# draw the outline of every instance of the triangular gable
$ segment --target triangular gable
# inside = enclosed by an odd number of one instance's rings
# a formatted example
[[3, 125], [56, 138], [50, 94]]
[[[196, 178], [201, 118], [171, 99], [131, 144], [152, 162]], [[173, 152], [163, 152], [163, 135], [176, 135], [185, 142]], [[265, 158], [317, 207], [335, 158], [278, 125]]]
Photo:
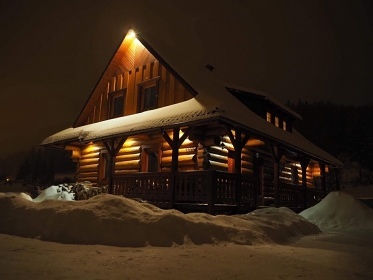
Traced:
[[[104, 108], [107, 104], [102, 105], [102, 93], [107, 94], [118, 89], [124, 88], [123, 84], [127, 83], [128, 75], [119, 76], [132, 71], [133, 71], [139, 67], [149, 64], [155, 65], [153, 70], [146, 70], [149, 71], [160, 71], [158, 63], [160, 62], [162, 66], [170, 72], [177, 81], [193, 96], [197, 94], [195, 90], [170, 67], [165, 60], [158, 55], [151, 46], [147, 43], [137, 34], [131, 29], [130, 29], [121, 43], [105, 69], [79, 115], [73, 125], [73, 127], [76, 127], [104, 120], [106, 119], [98, 117], [98, 115], [102, 115], [102, 110], [108, 110]], [[132, 111], [126, 112], [129, 114], [137, 113], [134, 108]], [[149, 72], [145, 75], [157, 76]], [[131, 87], [135, 87], [134, 83]]]

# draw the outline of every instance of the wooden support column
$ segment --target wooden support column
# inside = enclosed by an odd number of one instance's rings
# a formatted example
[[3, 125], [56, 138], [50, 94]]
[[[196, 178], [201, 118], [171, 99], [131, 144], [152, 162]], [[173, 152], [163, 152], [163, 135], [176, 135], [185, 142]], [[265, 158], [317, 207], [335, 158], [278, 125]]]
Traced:
[[303, 206], [305, 210], [307, 207], [307, 176], [306, 172], [310, 159], [305, 157], [304, 157], [300, 159], [300, 161], [302, 172], [302, 180], [303, 198]]
[[274, 161], [274, 172], [273, 176], [274, 176], [273, 180], [274, 188], [274, 199], [275, 207], [279, 207], [280, 206], [279, 195], [279, 170], [279, 165], [282, 155], [282, 154], [278, 146], [272, 145], [274, 144], [269, 143], [268, 146], [272, 155], [272, 157]]
[[234, 173], [238, 175], [237, 177], [236, 184], [236, 200], [237, 206], [239, 206], [241, 201], [242, 194], [241, 183], [241, 172], [242, 163], [241, 156], [243, 147], [245, 146], [249, 138], [249, 134], [244, 134], [244, 137], [242, 137], [242, 130], [240, 129], [236, 129], [235, 131], [235, 135], [233, 135], [232, 130], [227, 127], [226, 126], [226, 131], [233, 145], [235, 151], [234, 156]]
[[180, 128], [179, 127], [175, 127], [174, 129], [173, 127], [173, 136], [171, 140], [171, 138], [165, 130], [162, 131], [162, 135], [165, 140], [170, 146], [172, 149], [172, 156], [171, 171], [173, 174], [173, 183], [170, 190], [170, 200], [171, 204], [174, 204], [175, 200], [175, 192], [176, 182], [175, 177], [176, 173], [178, 170], [178, 163], [179, 149], [182, 144], [185, 140], [190, 134], [194, 127], [188, 127], [181, 137], [179, 136], [180, 132]]
[[321, 187], [322, 191], [323, 189], [324, 197], [326, 194], [326, 177], [325, 168], [325, 164], [319, 162], [320, 170]]
[[127, 138], [122, 138], [118, 141], [115, 140], [117, 139], [112, 139], [104, 141], [103, 142], [107, 151], [108, 151], [109, 157], [109, 172], [110, 176], [109, 177], [108, 188], [108, 192], [112, 195], [114, 190], [113, 187], [113, 176], [115, 172], [115, 159], [119, 151], [123, 145]]

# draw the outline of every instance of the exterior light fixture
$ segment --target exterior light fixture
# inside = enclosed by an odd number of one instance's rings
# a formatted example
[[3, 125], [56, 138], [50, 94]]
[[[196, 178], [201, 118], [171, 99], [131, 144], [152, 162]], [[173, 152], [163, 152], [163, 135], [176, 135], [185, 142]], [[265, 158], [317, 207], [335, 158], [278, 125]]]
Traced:
[[132, 39], [136, 38], [136, 34], [134, 30], [132, 29], [130, 29], [127, 34], [126, 36], [128, 39]]

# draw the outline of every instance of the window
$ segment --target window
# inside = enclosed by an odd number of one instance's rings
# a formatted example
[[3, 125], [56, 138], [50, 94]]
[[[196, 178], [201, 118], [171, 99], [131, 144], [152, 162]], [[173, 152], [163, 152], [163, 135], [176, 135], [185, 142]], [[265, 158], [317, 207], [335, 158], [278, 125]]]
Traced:
[[160, 165], [159, 158], [159, 148], [157, 147], [149, 147], [145, 148], [145, 146], [143, 146], [143, 150], [141, 158], [141, 171], [144, 172], [158, 172], [159, 170]]
[[98, 177], [99, 183], [104, 183], [105, 185], [108, 181], [110, 176], [111, 176], [110, 171], [110, 162], [109, 155], [106, 150], [101, 150], [100, 153], [99, 160]]
[[158, 78], [154, 79], [152, 79], [139, 84], [139, 112], [141, 112], [157, 108], [158, 106]]
[[269, 112], [267, 112], [266, 115], [267, 122], [271, 122], [271, 113]]
[[283, 124], [283, 130], [287, 131], [285, 130], [287, 130], [286, 122], [284, 119]]
[[109, 118], [115, 118], [120, 117], [124, 115], [124, 108], [125, 94], [125, 90], [120, 90], [122, 91], [115, 92], [111, 94], [109, 98], [110, 98]]
[[279, 117], [275, 116], [275, 126], [278, 127], [279, 127]]

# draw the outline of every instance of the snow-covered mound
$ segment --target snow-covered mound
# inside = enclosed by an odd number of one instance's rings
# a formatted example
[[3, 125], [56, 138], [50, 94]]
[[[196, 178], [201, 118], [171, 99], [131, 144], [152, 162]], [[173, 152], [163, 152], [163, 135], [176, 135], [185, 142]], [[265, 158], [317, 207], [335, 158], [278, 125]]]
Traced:
[[150, 245], [157, 246], [170, 246], [174, 244], [182, 244], [190, 242], [197, 244], [223, 242], [232, 242], [238, 244], [254, 244], [270, 242], [284, 242], [298, 236], [319, 233], [318, 227], [291, 211], [283, 208], [258, 210], [250, 214], [237, 216], [215, 216], [198, 213], [184, 214], [175, 210], [162, 210], [150, 204], [142, 203], [122, 197], [106, 194], [101, 194], [88, 200], [76, 201], [52, 200], [46, 200], [36, 203], [17, 197], [0, 196], [0, 233], [15, 235], [65, 243], [92, 244], [98, 244], [133, 247]]
[[43, 201], [47, 199], [69, 200], [74, 200], [74, 193], [70, 193], [68, 189], [69, 188], [67, 188], [63, 186], [55, 186], [53, 185], [45, 189], [34, 199], [32, 200], [35, 202], [39, 202]]
[[8, 192], [4, 193], [0, 193], [0, 196], [4, 196], [15, 197], [15, 196], [23, 198], [28, 200], [31, 201], [33, 200], [31, 196], [23, 192]]
[[351, 230], [362, 229], [366, 229], [373, 230], [373, 210], [368, 207], [363, 203], [349, 194], [342, 192], [331, 192], [320, 202], [316, 205], [303, 211], [299, 214], [312, 223], [313, 223], [323, 229]]

